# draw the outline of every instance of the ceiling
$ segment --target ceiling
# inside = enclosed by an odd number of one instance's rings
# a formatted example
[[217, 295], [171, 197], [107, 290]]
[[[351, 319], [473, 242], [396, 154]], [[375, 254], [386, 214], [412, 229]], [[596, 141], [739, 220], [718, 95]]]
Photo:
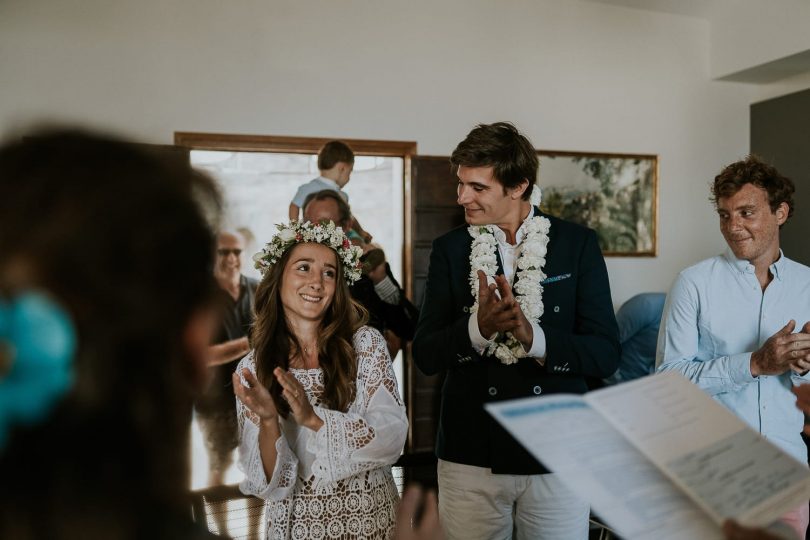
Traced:
[[660, 12], [694, 17], [708, 19], [716, 0], [587, 0], [592, 2]]

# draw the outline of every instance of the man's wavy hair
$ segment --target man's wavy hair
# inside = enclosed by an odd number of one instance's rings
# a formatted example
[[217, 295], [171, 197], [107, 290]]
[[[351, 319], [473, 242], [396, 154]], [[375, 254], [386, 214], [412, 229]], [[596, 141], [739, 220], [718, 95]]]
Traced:
[[522, 200], [529, 200], [536, 180], [539, 164], [536, 151], [530, 141], [518, 131], [514, 125], [508, 122], [498, 122], [491, 124], [479, 124], [458, 145], [451, 155], [450, 162], [456, 172], [459, 166], [472, 167], [492, 167], [494, 176], [505, 188], [515, 188], [527, 179], [528, 185], [522, 196]]
[[782, 175], [772, 166], [764, 162], [757, 156], [752, 154], [741, 160], [728, 165], [715, 177], [711, 190], [711, 202], [716, 206], [720, 199], [735, 195], [745, 184], [751, 184], [766, 191], [771, 211], [775, 212], [782, 203], [786, 203], [788, 207], [788, 218], [793, 215], [795, 205], [793, 198], [795, 187], [794, 183], [788, 178]]
[[[334, 296], [324, 315], [319, 332], [318, 353], [319, 363], [324, 375], [324, 392], [322, 400], [327, 408], [346, 412], [354, 399], [356, 391], [357, 365], [356, 353], [353, 346], [353, 335], [368, 319], [367, 311], [353, 300], [343, 274], [343, 265], [338, 262]], [[281, 298], [284, 271], [292, 254], [300, 244], [296, 244], [285, 252], [278, 261], [268, 269], [257, 289], [255, 299], [256, 318], [253, 333], [254, 359], [256, 363], [257, 377], [270, 393], [279, 414], [286, 418], [290, 412], [290, 407], [282, 395], [283, 389], [272, 373], [277, 366], [287, 371], [290, 367], [290, 358], [301, 353], [303, 347], [296, 337], [286, 318]]]

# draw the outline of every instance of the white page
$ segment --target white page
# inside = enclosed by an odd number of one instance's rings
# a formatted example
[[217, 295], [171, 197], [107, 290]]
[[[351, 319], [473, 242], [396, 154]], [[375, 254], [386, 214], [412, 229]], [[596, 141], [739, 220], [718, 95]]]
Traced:
[[770, 443], [680, 374], [669, 372], [644, 378], [589, 394], [586, 400], [673, 480], [693, 495], [696, 500], [719, 524], [731, 516], [746, 525], [767, 526], [789, 510], [807, 503], [810, 493], [810, 471], [803, 465]]
[[530, 398], [486, 405], [486, 409], [526, 448], [580, 497], [590, 503], [596, 514], [625, 539], [675, 540], [723, 538], [719, 528], [642, 454], [625, 440], [612, 426], [586, 404], [579, 395], [557, 395], [541, 398]]

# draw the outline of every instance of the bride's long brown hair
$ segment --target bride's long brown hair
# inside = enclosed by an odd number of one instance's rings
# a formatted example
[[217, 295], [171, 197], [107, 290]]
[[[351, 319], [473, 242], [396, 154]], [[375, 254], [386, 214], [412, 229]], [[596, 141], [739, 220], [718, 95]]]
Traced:
[[[324, 376], [324, 391], [321, 402], [328, 408], [345, 412], [355, 397], [355, 382], [357, 374], [357, 361], [352, 338], [357, 329], [367, 322], [368, 315], [365, 309], [352, 299], [339, 258], [338, 260], [334, 295], [324, 314], [318, 334], [318, 360]], [[289, 406], [282, 396], [282, 389], [272, 372], [278, 366], [288, 371], [291, 358], [301, 353], [302, 347], [287, 321], [281, 299], [281, 292], [284, 270], [293, 252], [300, 244], [296, 244], [286, 251], [278, 261], [268, 269], [257, 289], [255, 299], [256, 320], [253, 332], [253, 346], [258, 380], [269, 390], [279, 415], [286, 418], [290, 410]]]

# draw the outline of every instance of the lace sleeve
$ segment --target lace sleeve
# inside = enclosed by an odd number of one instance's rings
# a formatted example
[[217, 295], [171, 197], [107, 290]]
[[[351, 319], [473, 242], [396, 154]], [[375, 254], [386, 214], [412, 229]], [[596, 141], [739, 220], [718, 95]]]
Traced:
[[[298, 459], [292, 451], [283, 433], [276, 442], [277, 457], [272, 477], [268, 480], [264, 471], [259, 445], [259, 419], [235, 396], [239, 431], [239, 459], [238, 466], [245, 476], [240, 485], [240, 489], [243, 493], [257, 496], [266, 499], [280, 500], [289, 496], [295, 486], [298, 463]], [[252, 351], [238, 363], [237, 371], [244, 385], [245, 381], [241, 374], [243, 368], [247, 368], [255, 374], [255, 363]]]
[[384, 338], [377, 330], [364, 326], [354, 335], [354, 345], [358, 360], [358, 375], [355, 400], [346, 413], [320, 407], [314, 409], [325, 425], [307, 442], [307, 449], [316, 456], [312, 468], [316, 478], [331, 481], [343, 479], [363, 471], [393, 464], [400, 455], [406, 439], [408, 424], [404, 406], [400, 397], [391, 361]]

